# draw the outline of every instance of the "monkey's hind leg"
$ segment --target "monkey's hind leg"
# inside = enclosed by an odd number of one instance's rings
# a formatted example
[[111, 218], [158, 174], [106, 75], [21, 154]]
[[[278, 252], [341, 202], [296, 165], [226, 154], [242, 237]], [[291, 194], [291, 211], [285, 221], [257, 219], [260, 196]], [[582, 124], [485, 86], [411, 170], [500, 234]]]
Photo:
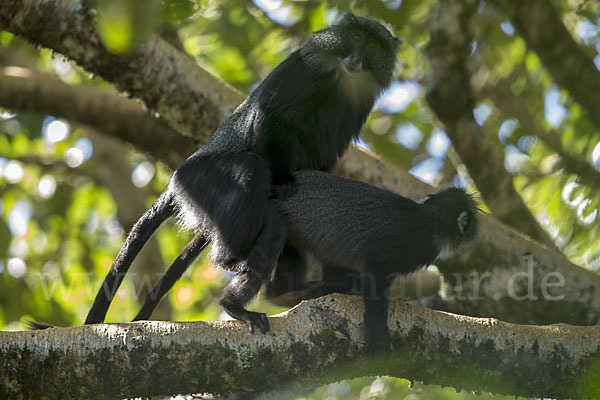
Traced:
[[176, 281], [180, 279], [182, 275], [208, 244], [209, 240], [205, 239], [203, 234], [197, 234], [186, 246], [158, 282], [146, 296], [143, 306], [132, 321], [145, 320], [150, 318], [154, 310], [166, 293], [172, 288]]
[[246, 310], [245, 306], [256, 296], [263, 283], [269, 279], [283, 248], [286, 226], [285, 219], [277, 207], [270, 204], [265, 223], [247, 260], [247, 269], [240, 271], [226, 286], [221, 304], [226, 312], [234, 318], [244, 322], [248, 325], [250, 332], [254, 332], [255, 325], [264, 333], [270, 330], [266, 314]]

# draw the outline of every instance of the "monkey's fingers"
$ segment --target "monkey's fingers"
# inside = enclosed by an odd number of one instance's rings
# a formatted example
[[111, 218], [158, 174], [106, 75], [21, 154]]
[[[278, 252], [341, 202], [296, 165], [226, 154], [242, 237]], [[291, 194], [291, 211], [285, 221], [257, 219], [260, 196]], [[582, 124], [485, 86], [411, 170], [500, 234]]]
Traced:
[[265, 313], [248, 312], [248, 320], [246, 321], [252, 334], [254, 331], [254, 326], [258, 326], [262, 333], [267, 333], [270, 329], [269, 323]]
[[264, 333], [268, 332], [270, 328], [268, 320], [266, 314], [262, 313], [254, 312], [245, 310], [243, 307], [237, 304], [231, 304], [224, 300], [222, 300], [221, 303], [226, 313], [230, 315], [233, 318], [246, 323], [248, 326], [251, 333], [255, 332], [254, 331], [254, 327], [256, 326]]

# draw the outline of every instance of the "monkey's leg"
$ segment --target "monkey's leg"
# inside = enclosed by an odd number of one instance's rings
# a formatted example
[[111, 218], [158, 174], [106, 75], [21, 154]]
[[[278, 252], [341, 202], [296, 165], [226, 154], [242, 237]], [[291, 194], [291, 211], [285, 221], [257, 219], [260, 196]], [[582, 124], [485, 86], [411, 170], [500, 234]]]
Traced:
[[273, 300], [280, 296], [285, 294], [306, 289], [306, 259], [305, 254], [292, 246], [286, 244], [278, 260], [275, 274], [272, 280], [268, 283], [267, 288], [266, 295], [269, 300]]
[[239, 272], [229, 283], [226, 287], [221, 304], [226, 312], [234, 318], [246, 322], [252, 333], [255, 325], [264, 333], [270, 329], [266, 314], [249, 311], [244, 308], [257, 294], [264, 282], [269, 278], [283, 247], [286, 228], [286, 220], [275, 205], [269, 204], [268, 212], [265, 223], [247, 260], [247, 269]]
[[321, 287], [322, 295], [325, 295], [333, 293], [352, 294], [361, 294], [360, 276], [360, 272], [354, 269], [347, 268], [327, 265], [323, 265], [323, 274]]
[[150, 292], [146, 296], [143, 306], [132, 321], [145, 320], [150, 318], [154, 310], [166, 293], [172, 288], [176, 281], [180, 279], [183, 274], [192, 263], [209, 243], [202, 234], [197, 234], [185, 247], [173, 263]]
[[110, 304], [131, 264], [139, 252], [158, 227], [169, 217], [174, 214], [170, 196], [164, 192], [159, 198], [143, 215], [136, 223], [128, 235], [100, 289], [88, 314], [86, 319], [85, 324], [101, 323], [104, 319]]
[[354, 294], [360, 294], [360, 272], [353, 269], [322, 265], [323, 275], [320, 281], [306, 281], [306, 264], [305, 257], [296, 249], [286, 245], [277, 265], [274, 279], [268, 284], [266, 296], [268, 300], [274, 304], [287, 307], [292, 307], [304, 300], [312, 299], [333, 293]]
[[388, 316], [389, 295], [388, 290], [392, 281], [380, 272], [369, 272], [372, 271], [368, 269], [361, 274], [361, 291], [364, 307], [364, 314], [365, 336], [366, 341], [365, 348], [366, 355], [375, 355], [389, 350], [391, 342], [390, 336], [387, 324]]

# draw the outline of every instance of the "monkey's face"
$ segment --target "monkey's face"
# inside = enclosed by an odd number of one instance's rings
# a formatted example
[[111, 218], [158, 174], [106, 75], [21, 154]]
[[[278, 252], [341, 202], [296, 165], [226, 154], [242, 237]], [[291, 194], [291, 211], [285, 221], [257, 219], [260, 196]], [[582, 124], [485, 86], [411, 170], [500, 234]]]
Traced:
[[400, 42], [385, 27], [374, 20], [345, 13], [338, 23], [314, 33], [307, 44], [307, 51], [303, 52], [303, 56], [312, 52], [319, 53], [320, 67], [334, 72], [335, 77], [342, 80], [345, 86], [375, 86], [379, 92], [387, 87], [391, 81], [396, 61], [396, 52]]
[[439, 259], [447, 259], [453, 256], [455, 252], [472, 243], [476, 237], [478, 228], [477, 212], [478, 208], [474, 197], [461, 188], [452, 187], [441, 191], [428, 197], [422, 204], [435, 216], [437, 222], [438, 238], [440, 249]]

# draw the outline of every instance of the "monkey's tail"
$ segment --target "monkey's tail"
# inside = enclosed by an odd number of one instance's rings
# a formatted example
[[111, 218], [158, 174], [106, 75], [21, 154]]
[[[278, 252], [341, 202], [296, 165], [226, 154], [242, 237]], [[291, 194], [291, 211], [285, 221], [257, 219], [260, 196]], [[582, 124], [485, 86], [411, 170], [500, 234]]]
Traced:
[[46, 323], [34, 321], [32, 320], [27, 320], [24, 322], [24, 326], [29, 330], [41, 330], [50, 328], [54, 328], [55, 326]]
[[175, 214], [175, 207], [173, 203], [173, 197], [167, 189], [143, 215], [136, 223], [128, 235], [100, 289], [88, 314], [84, 324], [102, 323], [113, 298], [132, 262], [148, 240], [159, 226], [169, 217]]

